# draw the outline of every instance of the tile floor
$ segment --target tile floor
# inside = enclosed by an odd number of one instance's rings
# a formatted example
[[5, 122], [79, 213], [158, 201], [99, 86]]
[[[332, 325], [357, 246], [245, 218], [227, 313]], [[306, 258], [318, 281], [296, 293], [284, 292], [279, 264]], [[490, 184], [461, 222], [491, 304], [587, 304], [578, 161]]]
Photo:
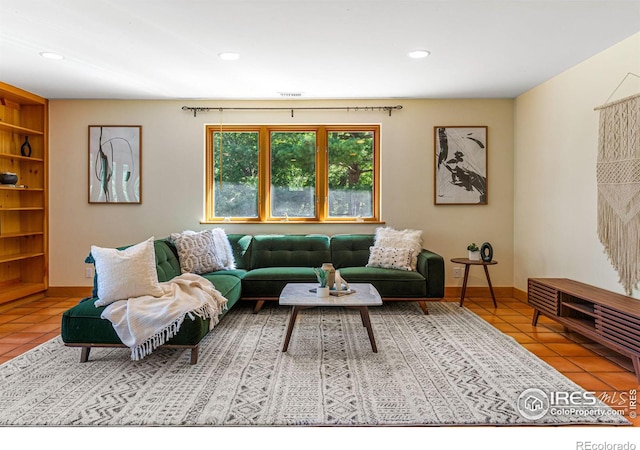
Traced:
[[[532, 308], [515, 298], [498, 298], [498, 308], [494, 308], [490, 298], [467, 298], [464, 305], [498, 329], [514, 338], [524, 347], [554, 367], [560, 372], [587, 390], [595, 391], [598, 396], [609, 394], [611, 401], [616, 401], [623, 392], [627, 397], [630, 390], [640, 390], [640, 386], [630, 367], [631, 361], [577, 334], [565, 331], [562, 326], [541, 315], [537, 327], [531, 326]], [[0, 365], [16, 356], [60, 334], [61, 313], [76, 304], [80, 298], [45, 297], [37, 300], [21, 301], [0, 305]], [[640, 418], [627, 417], [636, 426], [640, 426]], [[455, 302], [459, 300], [451, 298], [445, 300]]]

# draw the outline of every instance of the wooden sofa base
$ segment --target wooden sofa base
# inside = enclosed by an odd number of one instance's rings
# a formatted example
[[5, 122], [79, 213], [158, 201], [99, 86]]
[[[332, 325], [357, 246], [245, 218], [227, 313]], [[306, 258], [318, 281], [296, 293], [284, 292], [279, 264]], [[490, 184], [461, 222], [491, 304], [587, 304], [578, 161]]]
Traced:
[[[65, 343], [65, 346], [70, 347], [79, 347], [82, 349], [80, 362], [83, 363], [88, 361], [90, 352], [92, 347], [115, 348], [129, 348], [123, 344], [101, 344], [79, 343]], [[188, 349], [192, 350], [191, 351], [190, 365], [197, 364], [198, 358], [199, 344], [193, 345], [163, 345], [158, 348]]]
[[[423, 298], [400, 298], [382, 297], [383, 302], [388, 301], [413, 301], [417, 302], [425, 315], [429, 314], [427, 303], [429, 301], [440, 301], [443, 299]], [[242, 300], [247, 300], [256, 302], [254, 309], [254, 314], [259, 312], [267, 301], [277, 301], [280, 299], [277, 297], [243, 297]]]

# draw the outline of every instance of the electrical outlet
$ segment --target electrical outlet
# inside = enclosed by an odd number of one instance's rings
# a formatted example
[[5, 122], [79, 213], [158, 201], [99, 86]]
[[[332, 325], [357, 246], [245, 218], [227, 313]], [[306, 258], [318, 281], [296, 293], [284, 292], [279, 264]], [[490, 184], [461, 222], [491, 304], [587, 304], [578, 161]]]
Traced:
[[86, 267], [85, 270], [85, 278], [92, 278], [93, 276], [93, 269], [90, 267]]
[[453, 277], [456, 278], [460, 278], [461, 276], [461, 268], [459, 267], [454, 267], [453, 270]]

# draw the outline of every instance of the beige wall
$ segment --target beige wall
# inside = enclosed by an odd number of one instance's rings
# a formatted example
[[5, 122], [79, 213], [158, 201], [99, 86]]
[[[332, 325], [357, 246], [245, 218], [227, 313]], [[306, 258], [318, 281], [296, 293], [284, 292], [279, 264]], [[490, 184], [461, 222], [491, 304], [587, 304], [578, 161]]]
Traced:
[[[640, 75], [640, 32], [541, 85], [518, 97], [515, 104], [515, 131], [514, 286], [525, 291], [528, 277], [566, 277], [622, 293], [617, 274], [611, 265], [597, 236], [597, 203], [596, 166], [598, 138], [598, 113], [593, 108], [602, 104], [614, 93], [613, 100], [640, 92], [640, 84], [637, 77], [631, 76], [615, 91], [628, 72]], [[636, 291], [633, 296], [640, 297], [640, 293]]]
[[[223, 123], [380, 123], [382, 128], [382, 218], [388, 226], [423, 230], [424, 246], [443, 255], [446, 262], [447, 286], [459, 286], [462, 280], [452, 278], [450, 258], [465, 255], [468, 242], [491, 242], [498, 265], [491, 268], [494, 286], [513, 286], [513, 157], [514, 103], [512, 99], [432, 100], [383, 99], [366, 101], [229, 102], [205, 101], [118, 101], [54, 100], [50, 102], [50, 286], [88, 286], [92, 281], [84, 277], [84, 259], [93, 244], [101, 246], [116, 246], [138, 242], [150, 236], [163, 237], [174, 231], [212, 227], [199, 224], [203, 216], [204, 142], [204, 125], [220, 123], [220, 114], [216, 112], [194, 115], [181, 109], [182, 105], [215, 106], [327, 106], [402, 105], [403, 109], [389, 116], [383, 112], [297, 111], [292, 119], [288, 111], [278, 112], [224, 111]], [[488, 125], [488, 206], [433, 206], [433, 127], [443, 125]], [[143, 125], [142, 205], [89, 205], [87, 199], [88, 125]], [[223, 225], [227, 232], [255, 234], [277, 232], [299, 233], [318, 232], [329, 234], [356, 232], [375, 232], [375, 226], [366, 224], [344, 225], [299, 225], [285, 224], [257, 225]], [[470, 285], [486, 286], [482, 271], [471, 271]]]

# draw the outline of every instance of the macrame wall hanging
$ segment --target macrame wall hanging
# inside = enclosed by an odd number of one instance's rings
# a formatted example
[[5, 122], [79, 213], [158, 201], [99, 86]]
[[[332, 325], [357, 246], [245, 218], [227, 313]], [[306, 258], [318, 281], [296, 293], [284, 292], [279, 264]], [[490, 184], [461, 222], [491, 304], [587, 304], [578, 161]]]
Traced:
[[620, 282], [629, 296], [640, 280], [640, 93], [595, 108], [599, 113], [599, 139], [597, 163], [597, 180], [598, 194], [597, 217], [598, 236], [612, 264], [618, 273]]

